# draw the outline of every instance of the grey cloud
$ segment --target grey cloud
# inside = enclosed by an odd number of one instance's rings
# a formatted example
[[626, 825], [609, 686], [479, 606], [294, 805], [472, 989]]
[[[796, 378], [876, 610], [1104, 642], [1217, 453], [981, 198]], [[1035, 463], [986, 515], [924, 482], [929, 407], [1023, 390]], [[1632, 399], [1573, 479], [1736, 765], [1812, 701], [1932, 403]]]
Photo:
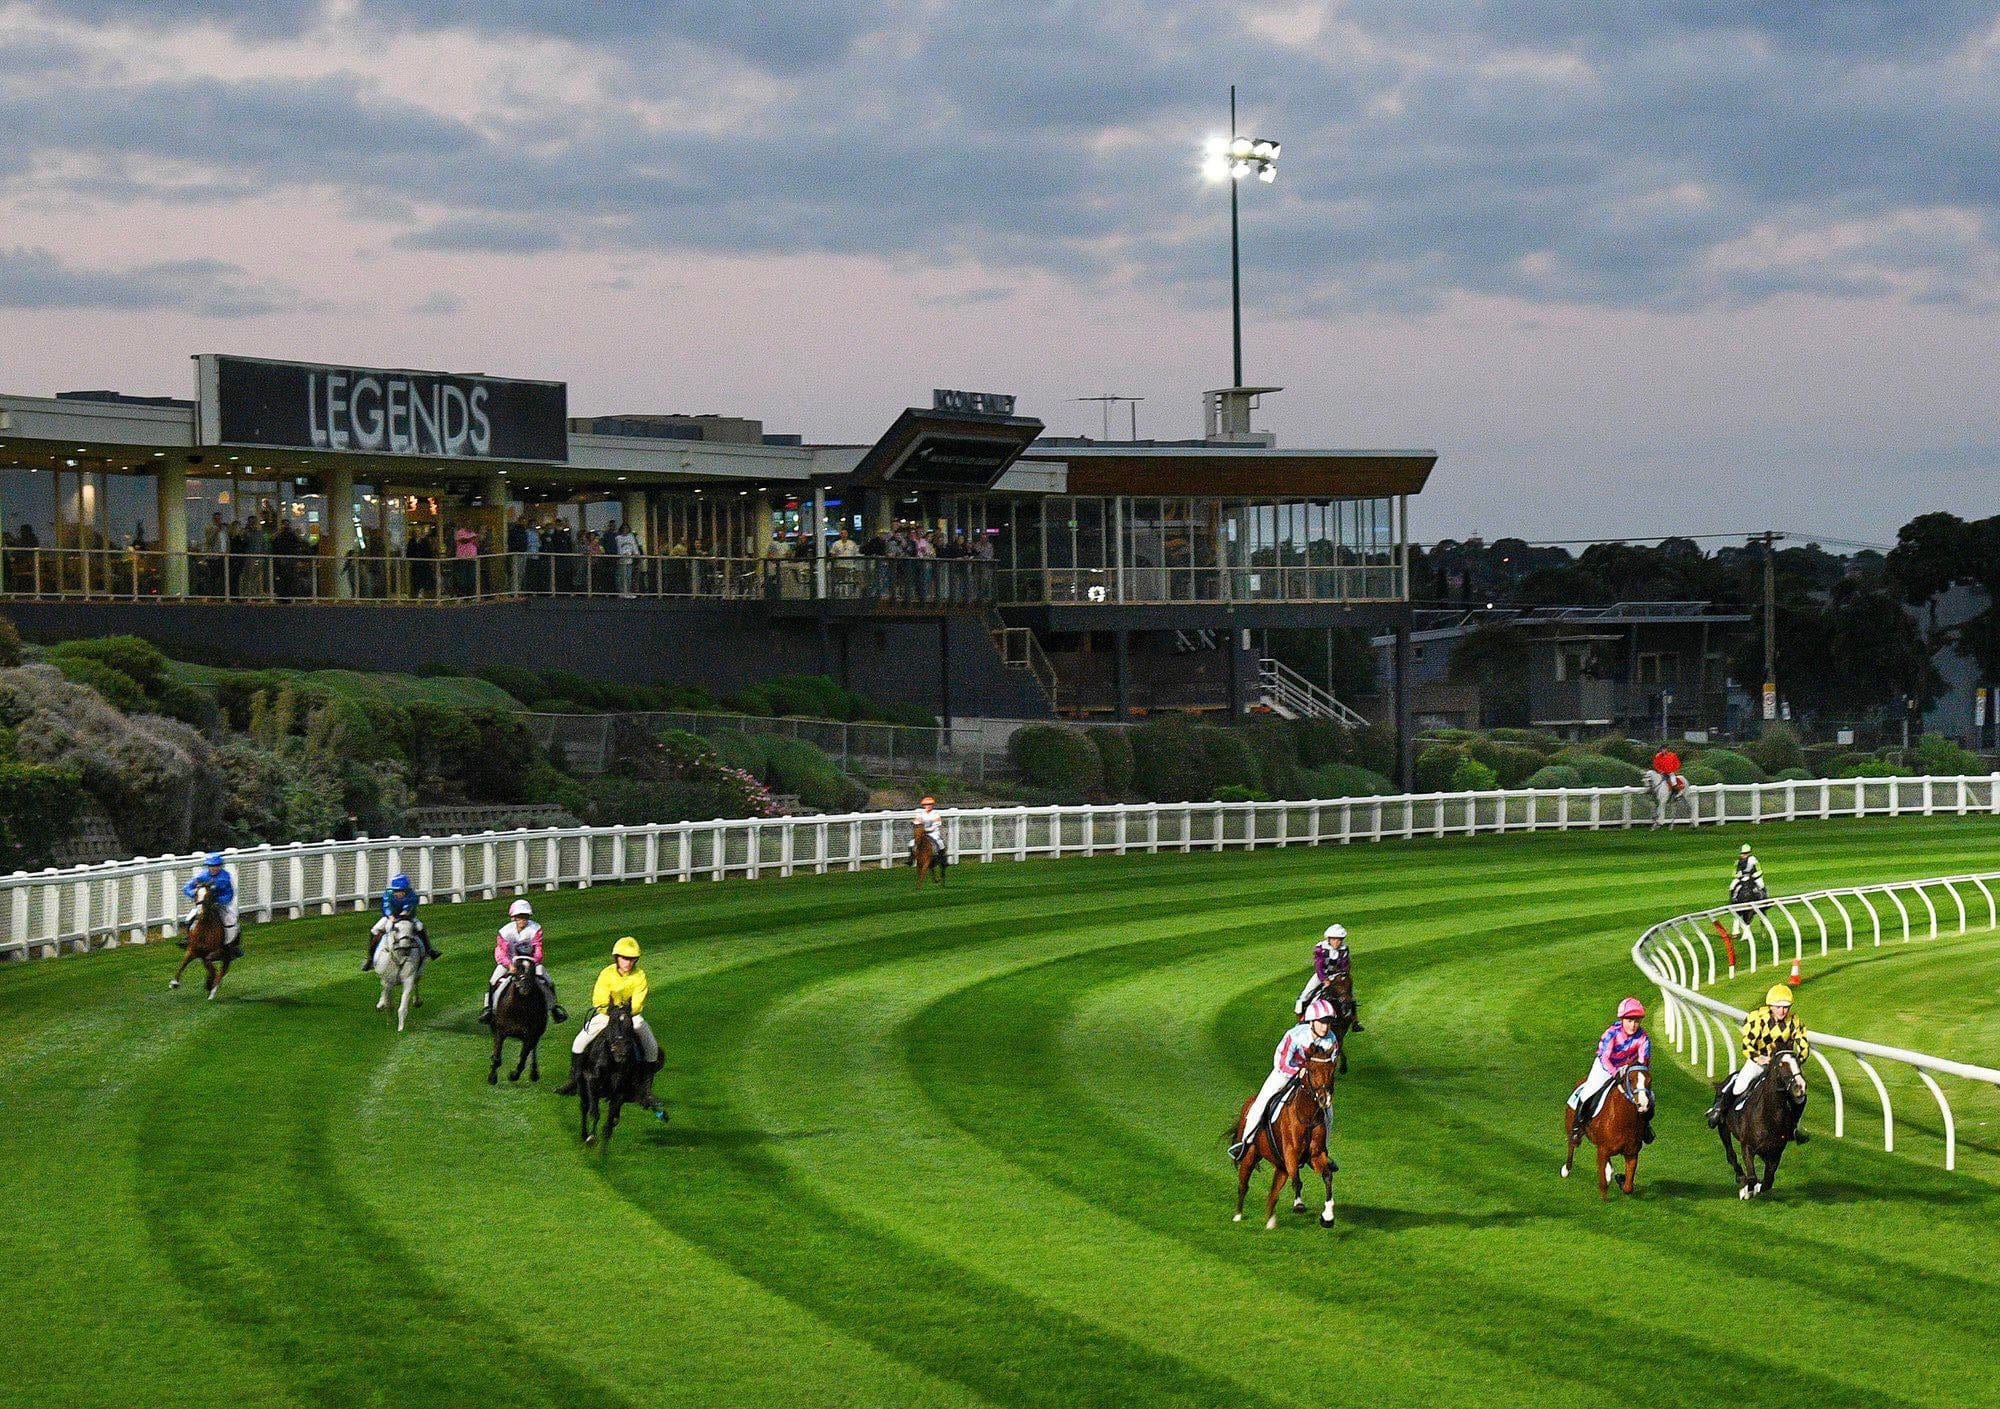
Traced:
[[455, 315], [464, 309], [464, 301], [459, 296], [448, 291], [439, 290], [407, 308], [406, 312], [413, 316], [424, 317], [439, 317]]
[[209, 258], [152, 263], [119, 270], [83, 268], [65, 261], [47, 249], [18, 247], [0, 251], [0, 307], [19, 309], [54, 309], [181, 310], [225, 318], [252, 317], [307, 305], [288, 286], [251, 277], [240, 266]]

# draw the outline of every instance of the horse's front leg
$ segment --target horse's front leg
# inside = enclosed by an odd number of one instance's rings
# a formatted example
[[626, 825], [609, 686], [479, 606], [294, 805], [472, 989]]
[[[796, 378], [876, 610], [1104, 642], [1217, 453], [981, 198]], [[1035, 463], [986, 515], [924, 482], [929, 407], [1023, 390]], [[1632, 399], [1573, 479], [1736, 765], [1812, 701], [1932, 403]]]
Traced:
[[539, 1082], [539, 1068], [538, 1053], [539, 1037], [528, 1040], [529, 1051], [530, 1077], [532, 1082]]
[[1282, 1155], [1274, 1161], [1274, 1177], [1267, 1199], [1267, 1215], [1266, 1230], [1274, 1230], [1278, 1225], [1276, 1207], [1280, 1194], [1295, 1172], [1295, 1167], [1288, 1168], [1288, 1158]]
[[497, 1074], [502, 1061], [505, 1038], [503, 1034], [495, 1032], [488, 1079], [489, 1085], [497, 1085]]
[[1608, 1201], [1609, 1194], [1611, 1153], [1607, 1146], [1596, 1146], [1599, 1190], [1601, 1199]]
[[1566, 1154], [1560, 1173], [1563, 1178], [1569, 1177], [1572, 1172], [1575, 1154], [1584, 1134], [1584, 1123], [1575, 1107], [1566, 1107]]
[[170, 981], [169, 986], [170, 990], [179, 988], [182, 974], [195, 957], [194, 951], [190, 945]]
[[1760, 1195], [1769, 1193], [1775, 1184], [1775, 1179], [1784, 1146], [1782, 1144], [1765, 1157], [1765, 1172], [1763, 1180], [1755, 1186], [1756, 1192]]
[[1244, 1205], [1246, 1200], [1248, 1183], [1258, 1161], [1254, 1141], [1238, 1161], [1237, 1168], [1239, 1183], [1235, 1214], [1232, 1221], [1242, 1222]]
[[588, 1145], [593, 1144], [594, 1130], [594, 1119], [596, 1112], [596, 1092], [587, 1076], [579, 1089], [580, 1119], [580, 1134], [583, 1144]]
[[[1738, 1159], [1729, 1131], [1727, 1119], [1718, 1122], [1717, 1131], [1729, 1163], [1736, 1177], [1739, 1188], [1739, 1197], [1746, 1200], [1751, 1197], [1749, 1190], [1750, 1181]], [[1749, 1153], [1746, 1146], [1745, 1155]]]
[[390, 999], [393, 983], [392, 977], [383, 974], [380, 978], [381, 992], [377, 1007], [378, 1011], [386, 1010], [390, 1005]]
[[622, 1111], [623, 1097], [615, 1091], [608, 1099], [608, 1106], [603, 1123], [601, 1144], [607, 1147], [614, 1132]]
[[202, 960], [205, 970], [206, 997], [210, 1000], [214, 999], [221, 979], [221, 975], [216, 966], [205, 954]]
[[526, 1036], [519, 1039], [521, 1048], [520, 1059], [510, 1075], [510, 1082], [518, 1082], [521, 1076], [523, 1068], [528, 1065], [533, 1050], [530, 1041]]

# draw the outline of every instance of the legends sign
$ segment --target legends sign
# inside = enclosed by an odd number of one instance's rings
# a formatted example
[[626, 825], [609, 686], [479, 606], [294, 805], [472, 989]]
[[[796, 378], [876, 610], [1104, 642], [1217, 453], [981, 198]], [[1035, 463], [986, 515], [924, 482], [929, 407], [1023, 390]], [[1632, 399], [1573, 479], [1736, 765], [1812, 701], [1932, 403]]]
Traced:
[[441, 459], [486, 459], [560, 463], [568, 460], [566, 384], [446, 373], [283, 362], [203, 354], [196, 358], [203, 444], [395, 455]]

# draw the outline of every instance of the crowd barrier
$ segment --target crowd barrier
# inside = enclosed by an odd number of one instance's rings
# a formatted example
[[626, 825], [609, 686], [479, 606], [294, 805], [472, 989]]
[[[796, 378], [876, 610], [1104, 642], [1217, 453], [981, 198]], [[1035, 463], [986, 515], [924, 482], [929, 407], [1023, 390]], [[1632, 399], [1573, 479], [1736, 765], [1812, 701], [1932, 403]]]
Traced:
[[[1734, 977], [1742, 960], [1755, 973], [1768, 944], [1768, 968], [1804, 960], [1812, 943], [1821, 957], [1834, 949], [1922, 941], [2000, 928], [2000, 908], [1993, 893], [2000, 871], [1818, 891], [1743, 906], [1725, 905], [1674, 917], [1649, 928], [1632, 948], [1635, 964], [1660, 991], [1663, 1032], [1680, 1053], [1714, 1080], [1719, 1068], [1726, 1074], [1738, 1066], [1737, 1035], [1747, 1013], [1699, 991], [1723, 975]], [[1911, 1069], [1933, 1097], [1942, 1116], [1946, 1169], [1956, 1167], [1956, 1124], [1949, 1098], [1936, 1079], [1940, 1074], [2000, 1088], [2000, 1070], [1807, 1029], [1813, 1058], [1825, 1075], [1833, 1104], [1835, 1137], [1844, 1137], [1847, 1104], [1840, 1076], [1828, 1052], [1845, 1054], [1868, 1079], [1881, 1103], [1884, 1151], [1894, 1151], [1893, 1101], [1874, 1063], [1891, 1063]]]
[[[493, 832], [437, 838], [381, 838], [263, 846], [227, 851], [242, 915], [256, 922], [370, 908], [392, 874], [407, 872], [427, 900], [451, 902], [606, 883], [713, 880], [894, 866], [907, 854], [911, 813], [872, 813]], [[1126, 804], [968, 809], [944, 813], [951, 856], [963, 861], [1343, 844], [1424, 837], [1649, 826], [1652, 805], [1637, 789], [1532, 789], [1271, 802]], [[184, 854], [0, 877], [0, 958], [28, 958], [174, 936], [181, 918], [181, 888], [200, 858]], [[2000, 774], [1987, 776], [1820, 780], [1690, 788], [1684, 825], [1901, 815], [2000, 815]]]

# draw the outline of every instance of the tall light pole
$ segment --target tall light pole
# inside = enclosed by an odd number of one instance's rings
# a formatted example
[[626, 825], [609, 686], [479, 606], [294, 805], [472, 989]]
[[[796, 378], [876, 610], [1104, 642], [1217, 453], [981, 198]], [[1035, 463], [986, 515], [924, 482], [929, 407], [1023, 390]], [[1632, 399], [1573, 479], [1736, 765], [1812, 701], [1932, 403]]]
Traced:
[[1208, 180], [1230, 184], [1233, 386], [1244, 386], [1242, 339], [1238, 183], [1252, 176], [1267, 184], [1276, 180], [1276, 163], [1280, 153], [1279, 141], [1242, 136], [1237, 130], [1236, 87], [1230, 86], [1230, 129], [1227, 136], [1210, 138], [1203, 173]]

